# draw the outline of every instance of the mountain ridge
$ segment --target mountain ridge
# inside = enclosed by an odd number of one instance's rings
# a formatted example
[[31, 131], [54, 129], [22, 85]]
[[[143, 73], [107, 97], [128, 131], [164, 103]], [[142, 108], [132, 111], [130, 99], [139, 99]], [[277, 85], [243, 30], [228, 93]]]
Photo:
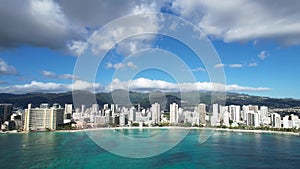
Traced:
[[[72, 91], [74, 92], [56, 93], [30, 93], [22, 94], [0, 93], [0, 103], [12, 103], [16, 107], [25, 108], [30, 103], [36, 107], [43, 103], [50, 103], [48, 104], [58, 103], [62, 105], [66, 103], [73, 103], [73, 95], [81, 97], [84, 96], [87, 98], [94, 95], [94, 94], [86, 91]], [[119, 91], [107, 92], [103, 92], [95, 94], [96, 102], [101, 106], [105, 104], [112, 104], [113, 100], [112, 95], [116, 95], [121, 97], [125, 97], [127, 92], [131, 103], [137, 104], [141, 104], [142, 107], [150, 107], [151, 103], [157, 99], [161, 101], [168, 101], [165, 103], [167, 105], [174, 102], [181, 104], [181, 92], [161, 92], [156, 94], [150, 93], [132, 92], [134, 91], [126, 92], [128, 91], [117, 90]], [[245, 94], [233, 93], [231, 92], [226, 94], [226, 105], [249, 105], [249, 104], [262, 106], [263, 105], [267, 106], [271, 108], [283, 108], [300, 107], [300, 100], [291, 98], [274, 98], [262, 96], [256, 96]], [[199, 94], [199, 98], [193, 101], [188, 102], [211, 104], [216, 103], [223, 100], [218, 100], [211, 101], [211, 92], [205, 92], [201, 91]], [[186, 92], [184, 94], [185, 98], [193, 98], [198, 97], [198, 94], [194, 92]]]

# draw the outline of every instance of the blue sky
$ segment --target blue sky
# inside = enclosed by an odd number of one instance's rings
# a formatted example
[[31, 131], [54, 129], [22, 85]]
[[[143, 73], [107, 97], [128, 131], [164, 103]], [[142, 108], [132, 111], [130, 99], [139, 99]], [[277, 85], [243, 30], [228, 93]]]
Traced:
[[[287, 97], [300, 98], [299, 82], [300, 44], [300, 3], [296, 1], [245, 1], [241, 0], [231, 1], [225, 4], [221, 1], [151, 1], [121, 1], [95, 0], [87, 4], [83, 1], [44, 1], [40, 0], [28, 1], [3, 1], [0, 7], [0, 19], [1, 23], [0, 34], [0, 93], [54, 92], [65, 92], [74, 89], [85, 90], [108, 91], [112, 89], [129, 89], [139, 91], [161, 90], [166, 91], [177, 91], [179, 86], [184, 90], [210, 90], [211, 80], [208, 75], [211, 70], [219, 71], [224, 70], [226, 81], [223, 85], [230, 91], [255, 95], [275, 97]], [[216, 51], [220, 60], [219, 64], [211, 65], [205, 65], [191, 49], [188, 45], [175, 38], [156, 34], [162, 31], [162, 26], [169, 24], [169, 29], [180, 29], [179, 25], [174, 25], [174, 20], [170, 20], [166, 17], [163, 24], [159, 15], [150, 15], [145, 19], [134, 17], [130, 19], [128, 23], [121, 21], [116, 29], [108, 29], [111, 21], [118, 22], [118, 18], [133, 14], [141, 15], [146, 12], [163, 12], [181, 18], [186, 22], [191, 23], [205, 34]], [[103, 51], [109, 51], [99, 63], [96, 58], [99, 54], [93, 53], [93, 48]], [[95, 42], [91, 35], [103, 33], [111, 39], [102, 40]], [[89, 51], [96, 56], [90, 56], [92, 61], [75, 64], [85, 57]], [[186, 28], [177, 31], [179, 37], [192, 36]], [[114, 41], [126, 33], [135, 35], [118, 42]], [[93, 73], [93, 65], [97, 66], [96, 75], [86, 73]], [[73, 72], [78, 66], [82, 72]], [[147, 35], [143, 32], [153, 32]], [[190, 74], [194, 79], [188, 79]]]

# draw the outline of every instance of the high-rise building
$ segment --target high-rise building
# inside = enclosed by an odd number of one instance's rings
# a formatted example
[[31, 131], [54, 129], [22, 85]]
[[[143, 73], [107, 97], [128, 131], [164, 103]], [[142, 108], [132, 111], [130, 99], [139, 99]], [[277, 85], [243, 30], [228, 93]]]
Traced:
[[229, 116], [229, 112], [227, 111], [226, 110], [223, 114], [223, 125], [227, 126], [228, 128], [230, 125], [229, 120], [230, 120]]
[[221, 125], [230, 126], [229, 120], [230, 120], [229, 114], [229, 110], [228, 106], [224, 106], [220, 105], [219, 107], [220, 111], [220, 123]]
[[260, 120], [262, 121], [260, 121], [262, 125], [266, 124], [268, 120], [268, 107], [264, 106], [261, 106], [260, 109]]
[[121, 127], [126, 125], [125, 121], [125, 117], [124, 113], [120, 113], [119, 125], [121, 126]]
[[73, 109], [72, 106], [73, 108], [72, 104], [65, 104], [65, 107], [64, 114], [72, 114]]
[[250, 110], [249, 111], [249, 106], [243, 105], [242, 108], [241, 118], [242, 118], [245, 123], [247, 119], [247, 114]]
[[279, 114], [277, 113], [272, 113], [271, 116], [271, 126], [275, 128], [280, 128], [281, 126], [281, 118]]
[[206, 111], [206, 105], [204, 104], [199, 104], [198, 106], [199, 120], [200, 124], [202, 125], [206, 125], [206, 119], [205, 121]]
[[213, 113], [210, 119], [211, 125], [212, 126], [217, 126], [219, 121], [218, 114], [219, 116], [219, 109], [218, 104], [213, 104]]
[[246, 115], [246, 123], [248, 126], [252, 126], [256, 127], [260, 126], [259, 119], [259, 115], [258, 113], [253, 111], [252, 109], [251, 111], [249, 111]]
[[52, 130], [56, 130], [57, 126], [62, 125], [63, 123], [64, 113], [64, 109], [62, 108], [53, 108], [55, 107], [47, 108], [31, 108], [31, 104], [29, 104], [27, 109], [25, 109], [25, 116], [24, 127], [24, 131], [37, 130], [44, 130], [48, 129]]
[[81, 105], [81, 113], [85, 113], [85, 105]]
[[293, 128], [292, 123], [290, 119], [290, 117], [291, 116], [287, 115], [283, 117], [282, 120], [282, 127], [285, 128], [292, 128], [292, 126]]
[[113, 117], [115, 114], [116, 112], [117, 114], [118, 109], [118, 105], [116, 104], [111, 104], [111, 109]]
[[129, 121], [133, 121], [131, 122], [136, 121], [136, 108], [135, 107], [131, 107], [129, 113]]
[[13, 107], [12, 104], [11, 104], [4, 103], [0, 104], [0, 124], [5, 122], [6, 121], [10, 120], [10, 117], [12, 114]]
[[251, 111], [255, 111], [253, 112], [256, 113], [258, 112], [258, 106], [256, 105], [247, 105], [249, 106], [249, 110]]
[[229, 114], [232, 116], [229, 118], [235, 122], [239, 122], [240, 120], [240, 106], [238, 105], [230, 105], [229, 108]]
[[152, 115], [152, 119], [154, 122], [155, 123], [160, 123], [161, 119], [160, 104], [156, 103], [154, 104], [152, 104], [151, 109]]
[[92, 107], [92, 112], [98, 114], [99, 110], [99, 105], [97, 104], [93, 104]]
[[256, 114], [252, 111], [250, 112], [248, 112], [246, 116], [247, 127], [248, 126], [254, 126], [255, 125], [255, 121], [254, 117], [255, 119], [254, 114]]
[[42, 103], [41, 105], [40, 103], [40, 108], [44, 109], [45, 108], [49, 108], [51, 106], [47, 103]]
[[109, 109], [109, 105], [108, 104], [104, 104], [103, 107], [104, 110], [108, 110]]
[[179, 119], [178, 114], [178, 104], [174, 103], [173, 103], [171, 104], [170, 105], [170, 123], [176, 124], [177, 122], [178, 124], [178, 117]]

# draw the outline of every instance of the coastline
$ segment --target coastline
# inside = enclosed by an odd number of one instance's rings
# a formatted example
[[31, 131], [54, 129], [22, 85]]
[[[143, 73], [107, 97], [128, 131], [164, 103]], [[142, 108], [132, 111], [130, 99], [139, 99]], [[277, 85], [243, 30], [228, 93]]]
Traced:
[[[245, 133], [267, 134], [272, 134], [289, 135], [300, 136], [300, 133], [290, 132], [280, 131], [260, 130], [254, 130], [236, 129], [222, 128], [202, 127], [203, 128], [195, 127], [189, 127], [169, 126], [165, 126], [163, 127], [124, 127], [98, 128], [81, 129], [75, 130], [60, 130], [46, 131], [49, 132], [59, 132], [63, 133], [72, 132], [80, 132], [98, 130], [121, 130], [126, 129], [124, 130], [133, 129], [178, 129], [197, 130], [207, 130], [224, 131], [228, 132]], [[13, 132], [7, 131], [5, 132], [0, 132], [0, 134], [18, 134], [31, 133], [29, 132], [22, 131], [20, 132]], [[40, 132], [46, 132], [44, 131], [37, 131]]]
[[211, 128], [214, 129], [217, 131], [222, 131], [233, 132], [248, 133], [266, 134], [276, 134], [287, 135], [291, 135], [300, 136], [300, 133], [290, 132], [278, 131], [262, 130], [248, 130], [238, 129], [234, 129], [218, 128]]
[[202, 128], [196, 127], [187, 127], [169, 126], [166, 126], [162, 127], [120, 127], [102, 128], [92, 128], [88, 129], [72, 130], [57, 130], [53, 132], [79, 132], [95, 130], [110, 130], [134, 129], [179, 129], [198, 130], [209, 130], [222, 131], [231, 132], [244, 133], [248, 133], [267, 134], [272, 134], [289, 135], [300, 136], [300, 133], [290, 132], [279, 131], [261, 130], [253, 130], [235, 129], [221, 128], [203, 127]]

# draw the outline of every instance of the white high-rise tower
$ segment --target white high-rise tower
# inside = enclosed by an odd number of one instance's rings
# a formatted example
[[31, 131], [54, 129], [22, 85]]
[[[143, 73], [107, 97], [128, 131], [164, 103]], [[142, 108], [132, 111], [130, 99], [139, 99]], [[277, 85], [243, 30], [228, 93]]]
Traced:
[[171, 123], [175, 124], [178, 123], [178, 104], [174, 103], [172, 104], [170, 104], [170, 123]]
[[160, 123], [161, 119], [160, 104], [156, 103], [154, 104], [152, 104], [151, 109], [152, 115], [152, 119], [154, 122], [155, 123]]

